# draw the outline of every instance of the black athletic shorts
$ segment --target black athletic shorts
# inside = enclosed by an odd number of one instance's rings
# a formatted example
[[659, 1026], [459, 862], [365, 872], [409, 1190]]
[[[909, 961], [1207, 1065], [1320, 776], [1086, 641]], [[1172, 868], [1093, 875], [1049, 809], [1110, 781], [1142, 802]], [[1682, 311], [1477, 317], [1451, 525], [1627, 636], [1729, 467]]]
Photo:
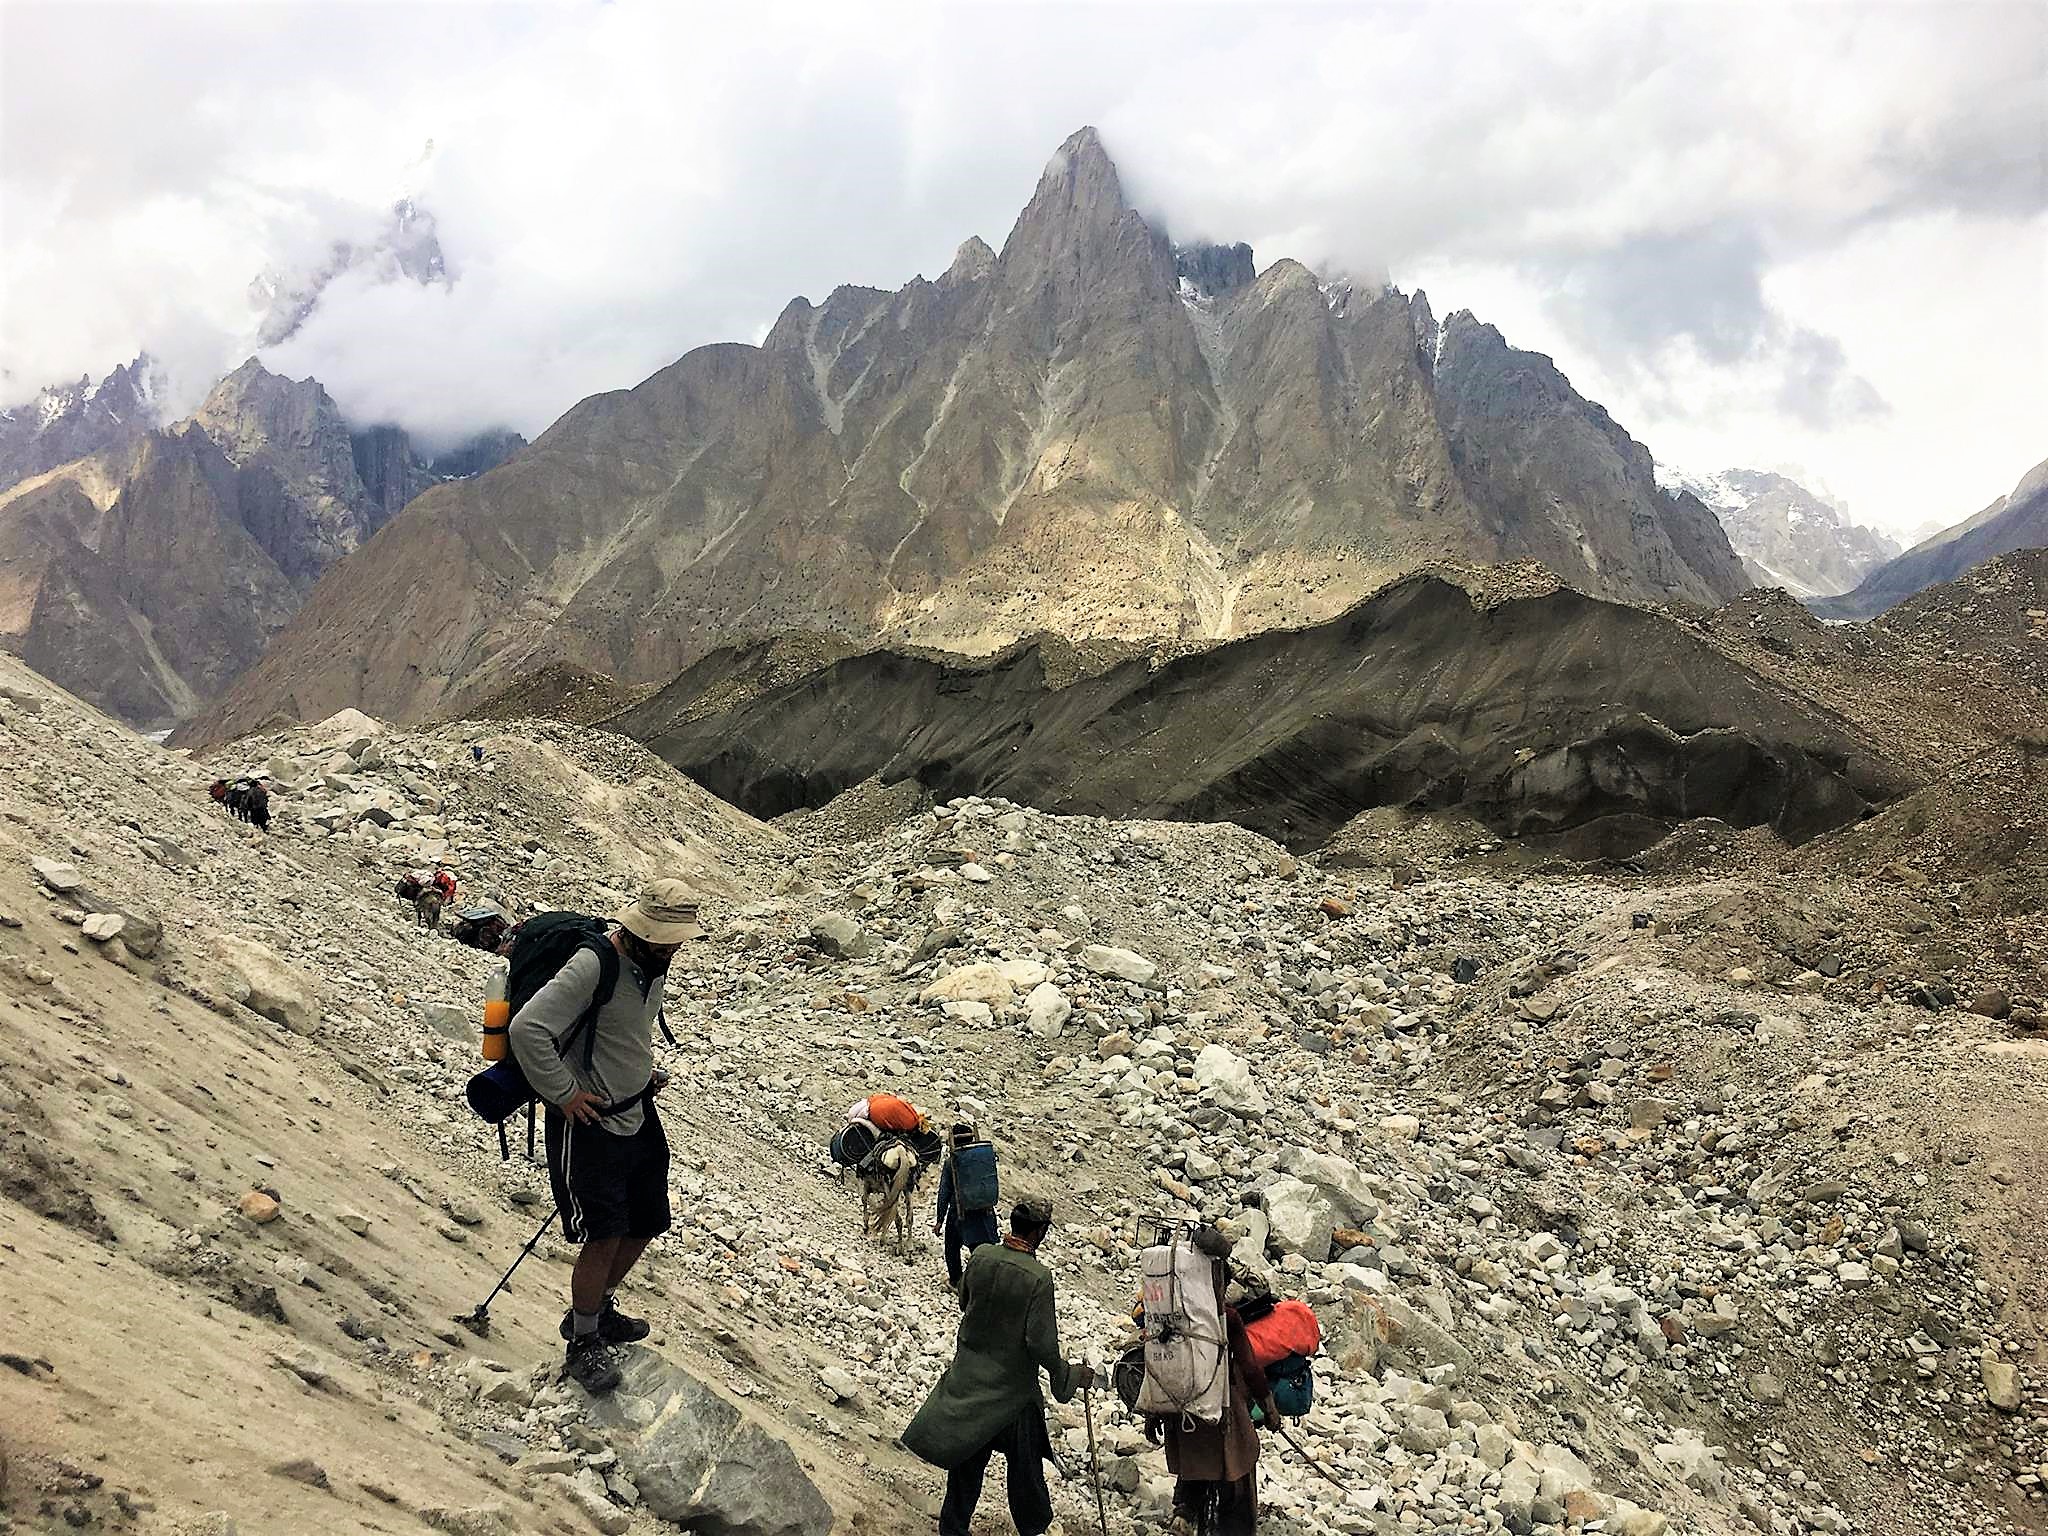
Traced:
[[552, 1106], [545, 1113], [545, 1139], [552, 1188], [566, 1240], [577, 1243], [618, 1238], [652, 1239], [668, 1229], [672, 1221], [668, 1190], [669, 1148], [652, 1100], [644, 1101], [641, 1130], [623, 1137], [596, 1126], [570, 1122]]

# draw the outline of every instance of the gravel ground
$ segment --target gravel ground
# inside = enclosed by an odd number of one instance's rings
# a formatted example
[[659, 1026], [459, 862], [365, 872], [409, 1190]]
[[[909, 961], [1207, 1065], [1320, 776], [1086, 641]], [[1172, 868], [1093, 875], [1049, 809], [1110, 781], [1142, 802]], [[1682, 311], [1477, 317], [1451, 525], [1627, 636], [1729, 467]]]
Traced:
[[[1295, 1432], [1346, 1492], [1267, 1439], [1262, 1529], [1277, 1532], [2040, 1532], [2048, 1432], [2040, 1285], [2048, 1051], [2038, 1037], [2039, 956], [2014, 905], [1963, 900], [1982, 872], [1931, 866], [1907, 837], [1881, 859], [1850, 843], [1785, 856], [1693, 827], [1633, 870], [1532, 872], [1456, 829], [1375, 827], [1356, 868], [1302, 860], [1239, 828], [1053, 817], [994, 801], [931, 806], [869, 789], [772, 827], [750, 821], [622, 740], [566, 725], [502, 722], [404, 735], [345, 718], [195, 763], [129, 735], [0, 660], [0, 862], [1, 1063], [14, 1117], [0, 1148], [0, 1284], [54, 1320], [80, 1272], [132, 1303], [134, 1334], [0, 1342], [27, 1367], [0, 1373], [0, 1529], [144, 1529], [668, 1530], [662, 1489], [632, 1474], [638, 1444], [553, 1379], [565, 1249], [547, 1237], [478, 1340], [454, 1326], [545, 1213], [544, 1180], [463, 1108], [485, 957], [417, 929], [389, 885], [425, 858], [521, 904], [607, 910], [656, 869], [700, 885], [715, 931], [670, 976], [676, 1224], [629, 1287], [661, 1355], [790, 1447], [847, 1532], [928, 1530], [938, 1481], [893, 1442], [949, 1356], [956, 1311], [931, 1242], [905, 1259], [860, 1236], [855, 1199], [822, 1154], [842, 1105], [873, 1088], [977, 1119], [1000, 1145], [1006, 1193], [1054, 1197], [1062, 1330], [1071, 1353], [1106, 1358], [1124, 1337], [1145, 1220], [1199, 1215], [1227, 1224], [1243, 1266], [1316, 1307], [1325, 1332], [1314, 1410]], [[208, 1438], [233, 1402], [198, 1383], [156, 1408], [155, 1433], [107, 1442], [124, 1360], [190, 1338], [229, 1392], [246, 1357], [294, 1361], [290, 1410], [252, 1415], [231, 1447]], [[1112, 1531], [1162, 1528], [1170, 1483], [1129, 1416], [1096, 1402]], [[255, 764], [279, 782], [268, 839], [226, 821], [203, 796], [215, 773]], [[1054, 1435], [1077, 1478], [1055, 1490], [1067, 1531], [1093, 1527], [1080, 1403], [1054, 1411]], [[256, 1224], [243, 1204], [253, 1186], [277, 1191], [285, 1218]]]

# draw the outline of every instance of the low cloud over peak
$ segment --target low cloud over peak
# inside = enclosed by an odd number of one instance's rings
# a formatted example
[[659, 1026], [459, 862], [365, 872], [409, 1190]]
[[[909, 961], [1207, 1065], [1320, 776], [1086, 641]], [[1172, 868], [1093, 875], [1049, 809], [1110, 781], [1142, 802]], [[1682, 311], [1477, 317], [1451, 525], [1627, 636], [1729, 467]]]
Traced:
[[[9, 396], [151, 351], [189, 394], [248, 351], [263, 322], [249, 285], [266, 272], [318, 291], [266, 362], [323, 380], [348, 412], [446, 439], [499, 423], [533, 434], [584, 394], [633, 384], [695, 344], [760, 336], [791, 295], [941, 274], [971, 234], [999, 246], [1052, 149], [1083, 123], [1098, 124], [1131, 201], [1184, 240], [1250, 241], [1260, 258], [1427, 283], [1440, 310], [1471, 305], [1519, 344], [1548, 351], [1663, 457], [1815, 462], [1869, 520], [1924, 518], [1930, 495], [1981, 500], [2039, 456], [2048, 221], [2038, 89], [2048, 58], [2048, 15], [2036, 5], [1779, 7], [1730, 28], [1713, 8], [1648, 6], [1468, 10], [1456, 7], [1267, 8], [1163, 15], [1147, 9], [749, 8], [738, 14], [628, 2], [601, 6], [149, 6], [112, 36], [96, 6], [0, 10], [1, 369]], [[428, 281], [396, 260], [364, 259], [406, 195], [430, 216], [445, 272]], [[1945, 466], [1901, 461], [1914, 444], [1940, 444]], [[1986, 323], [1955, 325], [1959, 286]]]

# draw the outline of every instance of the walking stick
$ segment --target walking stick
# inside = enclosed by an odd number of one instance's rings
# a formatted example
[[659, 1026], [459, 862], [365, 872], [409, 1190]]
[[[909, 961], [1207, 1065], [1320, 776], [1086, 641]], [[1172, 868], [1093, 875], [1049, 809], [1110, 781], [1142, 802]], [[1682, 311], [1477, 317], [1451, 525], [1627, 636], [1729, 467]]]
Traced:
[[1284, 1424], [1276, 1421], [1275, 1426], [1282, 1439], [1301, 1456], [1310, 1468], [1334, 1486], [1347, 1493], [1351, 1491], [1347, 1486], [1321, 1465], [1311, 1453], [1297, 1441]]
[[1098, 1519], [1101, 1536], [1107, 1536], [1107, 1526], [1092, 1408], [1092, 1389], [1086, 1386], [1082, 1389], [1091, 1475], [1098, 1512]]
[[552, 1206], [547, 1216], [522, 1248], [520, 1253], [491, 1292], [473, 1312], [460, 1315], [454, 1320], [480, 1337], [488, 1337], [490, 1330], [488, 1306], [509, 1281], [521, 1262], [530, 1254], [558, 1213]]

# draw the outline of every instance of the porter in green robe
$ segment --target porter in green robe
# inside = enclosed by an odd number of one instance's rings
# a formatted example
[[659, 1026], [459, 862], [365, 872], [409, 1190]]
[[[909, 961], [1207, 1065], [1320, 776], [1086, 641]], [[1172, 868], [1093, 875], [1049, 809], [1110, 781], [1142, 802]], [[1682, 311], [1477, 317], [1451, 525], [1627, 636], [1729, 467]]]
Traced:
[[1035, 1256], [1005, 1243], [976, 1248], [965, 1268], [962, 1288], [964, 1315], [958, 1332], [955, 1358], [903, 1435], [903, 1445], [928, 1463], [950, 1470], [973, 1457], [1028, 1415], [1035, 1415], [1042, 1440], [1044, 1404], [1038, 1378], [1039, 1369], [1047, 1371], [1055, 1398], [1063, 1404], [1075, 1396], [1081, 1367], [1062, 1358], [1055, 1314], [1053, 1276]]

